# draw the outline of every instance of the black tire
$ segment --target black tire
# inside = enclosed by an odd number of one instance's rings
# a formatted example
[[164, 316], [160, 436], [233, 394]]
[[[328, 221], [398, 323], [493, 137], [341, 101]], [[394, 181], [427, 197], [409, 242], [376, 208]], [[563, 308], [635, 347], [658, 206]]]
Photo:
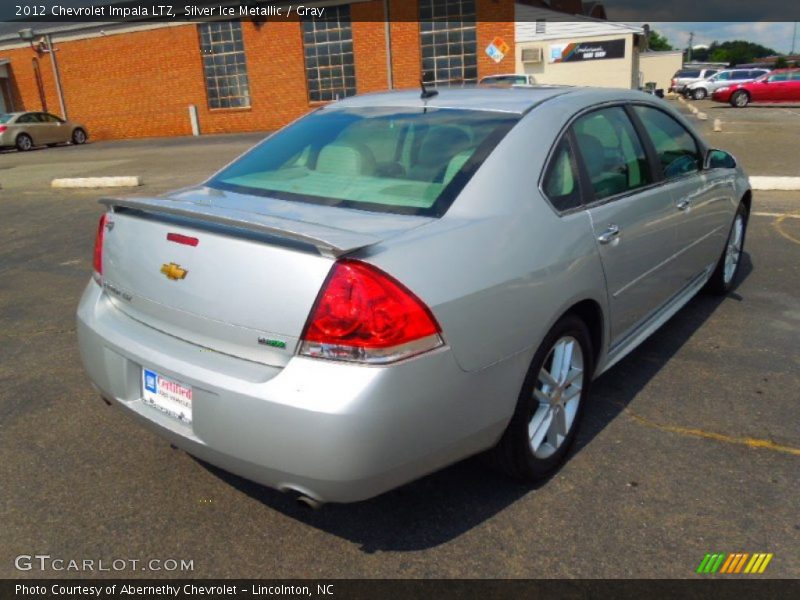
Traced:
[[[564, 462], [580, 426], [587, 400], [594, 366], [591, 338], [587, 326], [579, 317], [570, 314], [562, 318], [551, 328], [534, 356], [520, 393], [515, 411], [502, 437], [496, 446], [487, 453], [488, 462], [492, 467], [518, 479], [534, 481], [546, 478], [559, 468]], [[550, 361], [551, 352], [558, 341], [566, 337], [572, 338], [579, 343], [583, 359], [583, 372], [580, 376], [581, 387], [577, 409], [566, 436], [554, 452], [545, 458], [534, 455], [529, 434], [529, 427], [537, 409], [540, 409], [540, 401], [534, 397], [534, 388], [539, 385], [539, 374], [546, 363]]]
[[15, 143], [17, 150], [22, 151], [30, 151], [33, 147], [33, 140], [28, 134], [22, 133], [17, 136]]
[[698, 88], [694, 90], [693, 89], [692, 95], [694, 99], [699, 101], [705, 99], [707, 96], [707, 90], [703, 88]]
[[[743, 202], [740, 202], [734, 220], [732, 224], [724, 247], [715, 269], [706, 285], [706, 290], [713, 294], [722, 295], [729, 293], [736, 283], [741, 266], [741, 258], [743, 254], [749, 214]], [[737, 259], [732, 273], [726, 277], [726, 261], [732, 238], [735, 234], [736, 227], [740, 218], [742, 221], [742, 228]]]
[[71, 138], [71, 142], [76, 145], [81, 145], [85, 143], [88, 139], [88, 135], [84, 129], [80, 128], [76, 128], [73, 132]]
[[750, 100], [750, 96], [747, 92], [743, 90], [739, 90], [732, 95], [730, 99], [730, 103], [733, 107], [738, 108], [744, 108], [749, 104]]

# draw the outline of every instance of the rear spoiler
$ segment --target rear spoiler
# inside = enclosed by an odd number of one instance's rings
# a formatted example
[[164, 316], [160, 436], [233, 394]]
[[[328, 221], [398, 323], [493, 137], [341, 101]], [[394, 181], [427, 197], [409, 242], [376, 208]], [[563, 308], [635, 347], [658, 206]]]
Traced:
[[99, 202], [113, 210], [120, 208], [136, 210], [156, 215], [160, 214], [190, 218], [199, 221], [222, 225], [306, 243], [313, 245], [324, 255], [335, 257], [378, 243], [382, 239], [374, 236], [313, 223], [254, 213], [245, 212], [208, 205], [175, 200], [140, 198], [104, 198]]

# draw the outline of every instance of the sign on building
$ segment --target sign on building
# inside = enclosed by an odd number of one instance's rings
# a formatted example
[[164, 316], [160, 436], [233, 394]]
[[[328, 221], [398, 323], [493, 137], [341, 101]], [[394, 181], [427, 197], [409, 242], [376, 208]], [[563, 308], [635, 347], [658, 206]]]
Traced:
[[556, 44], [550, 46], [550, 63], [556, 63], [573, 62], [595, 60], [625, 58], [625, 39], [617, 39], [617, 40], [583, 42], [576, 42], [565, 44]]
[[501, 62], [509, 51], [510, 47], [501, 37], [495, 37], [486, 49], [486, 54], [497, 63]]

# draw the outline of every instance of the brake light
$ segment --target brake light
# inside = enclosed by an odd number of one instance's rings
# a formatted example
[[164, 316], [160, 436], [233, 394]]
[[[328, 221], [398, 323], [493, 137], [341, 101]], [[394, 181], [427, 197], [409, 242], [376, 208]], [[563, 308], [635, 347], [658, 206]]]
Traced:
[[312, 309], [302, 337], [300, 354], [313, 357], [377, 364], [389, 363], [443, 346], [441, 329], [429, 309], [416, 295], [390, 276], [372, 265], [351, 259], [342, 259], [333, 266]]
[[0, 125], [0, 133], [2, 133], [6, 131], [7, 130], [7, 126], [5, 125]]
[[99, 220], [95, 241], [93, 264], [94, 274], [95, 280], [100, 284], [103, 270], [102, 259], [104, 236], [108, 219], [108, 214], [104, 213]]

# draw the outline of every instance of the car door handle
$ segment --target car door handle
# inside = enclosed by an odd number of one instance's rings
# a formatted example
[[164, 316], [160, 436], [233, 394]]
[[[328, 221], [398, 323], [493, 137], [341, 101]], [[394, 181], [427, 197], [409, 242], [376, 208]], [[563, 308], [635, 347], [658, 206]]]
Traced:
[[609, 225], [605, 232], [600, 235], [597, 239], [599, 243], [603, 244], [607, 244], [618, 238], [620, 234], [620, 229], [617, 225]]
[[685, 211], [690, 208], [691, 204], [690, 200], [686, 199], [684, 199], [675, 204], [678, 209], [678, 210]]

